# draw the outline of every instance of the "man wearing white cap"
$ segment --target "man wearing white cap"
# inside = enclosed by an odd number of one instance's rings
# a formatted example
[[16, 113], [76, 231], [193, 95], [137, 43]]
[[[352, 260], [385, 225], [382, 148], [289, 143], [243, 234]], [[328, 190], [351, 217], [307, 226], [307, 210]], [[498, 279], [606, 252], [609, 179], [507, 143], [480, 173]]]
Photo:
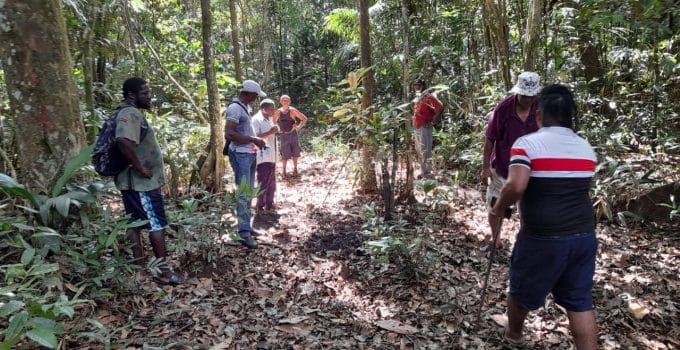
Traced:
[[[257, 82], [250, 80], [245, 80], [238, 96], [234, 98], [227, 108], [226, 117], [225, 139], [230, 141], [228, 152], [229, 160], [235, 175], [236, 184], [240, 189], [243, 184], [254, 188], [254, 183], [256, 171], [256, 159], [257, 149], [264, 149], [265, 141], [257, 137], [251, 125], [250, 109], [248, 106], [257, 100], [257, 98], [266, 96]], [[253, 230], [250, 222], [251, 218], [250, 200], [246, 199], [246, 194], [242, 193], [239, 197], [239, 202], [237, 206], [238, 232], [244, 246], [251, 249], [257, 248], [257, 244], [252, 235], [258, 234]]]
[[[508, 176], [510, 156], [510, 150], [513, 144], [518, 138], [538, 130], [536, 118], [537, 102], [537, 96], [541, 88], [539, 75], [533, 72], [523, 72], [518, 77], [515, 85], [510, 92], [514, 94], [509, 96], [496, 106], [485, 130], [486, 141], [483, 152], [483, 160], [482, 181], [488, 184], [486, 196], [487, 204], [489, 208], [493, 207]], [[510, 209], [504, 213], [504, 217], [509, 218], [511, 214]], [[485, 240], [489, 240], [492, 236], [487, 236]]]
[[273, 116], [276, 110], [275, 102], [270, 99], [265, 99], [260, 102], [260, 110], [252, 117], [252, 126], [257, 136], [262, 138], [266, 143], [265, 148], [256, 154], [256, 165], [257, 179], [261, 193], [257, 198], [256, 207], [258, 212], [271, 211], [275, 209], [274, 202], [274, 197], [276, 189], [276, 176], [275, 172], [276, 166], [276, 143], [275, 136], [279, 131], [279, 127], [273, 123]]

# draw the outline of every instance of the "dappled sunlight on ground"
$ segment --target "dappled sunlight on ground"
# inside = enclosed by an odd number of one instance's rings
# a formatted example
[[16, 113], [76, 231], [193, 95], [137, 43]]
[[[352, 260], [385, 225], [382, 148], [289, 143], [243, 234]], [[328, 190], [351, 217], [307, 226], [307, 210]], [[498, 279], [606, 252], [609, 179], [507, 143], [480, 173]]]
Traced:
[[[481, 192], [473, 188], [458, 187], [445, 203], [434, 203], [420, 192], [422, 202], [413, 207], [399, 209], [408, 230], [426, 232], [424, 256], [387, 265], [374, 262], [365, 242], [376, 238], [363, 230], [367, 220], [365, 204], [379, 201], [379, 197], [359, 196], [352, 188], [349, 170], [342, 166], [342, 159], [325, 160], [306, 156], [300, 166], [302, 176], [297, 179], [278, 179], [277, 214], [256, 215], [254, 226], [264, 231], [259, 250], [251, 251], [230, 240], [224, 244], [214, 240], [216, 254], [208, 261], [205, 252], [194, 251], [175, 257], [179, 270], [188, 275], [189, 283], [176, 287], [158, 287], [145, 272], [139, 275], [140, 292], [127, 299], [100, 303], [92, 316], [112, 329], [111, 337], [125, 348], [142, 349], [145, 345], [175, 349], [289, 349], [501, 349], [505, 346], [500, 336], [505, 305], [509, 251], [519, 224], [516, 216], [504, 224], [505, 244], [494, 261], [481, 326], [476, 328], [475, 323], [488, 253], [481, 242], [488, 230]], [[602, 227], [599, 231], [601, 245], [594, 291], [598, 318], [601, 328], [600, 342], [604, 349], [675, 349], [678, 345], [678, 263], [677, 234], [672, 238], [638, 229]], [[526, 337], [532, 348], [569, 349], [573, 346], [565, 314], [548, 298], [546, 307], [528, 316]], [[649, 311], [644, 318], [638, 321], [628, 308], [634, 300]], [[230, 232], [204, 233], [216, 237]], [[404, 274], [408, 270], [424, 272], [416, 275]]]

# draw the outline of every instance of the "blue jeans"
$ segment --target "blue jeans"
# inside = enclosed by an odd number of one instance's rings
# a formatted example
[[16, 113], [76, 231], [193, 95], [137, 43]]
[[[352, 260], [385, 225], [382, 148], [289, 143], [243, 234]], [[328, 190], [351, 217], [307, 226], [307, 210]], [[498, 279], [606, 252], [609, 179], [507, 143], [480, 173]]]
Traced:
[[[235, 179], [236, 183], [239, 188], [243, 185], [248, 185], [253, 191], [256, 172], [256, 153], [239, 153], [229, 150], [229, 160], [235, 175]], [[251, 211], [251, 201], [247, 198], [246, 193], [240, 193], [237, 207], [238, 229], [239, 236], [243, 238], [250, 237], [252, 229], [250, 222], [252, 214]]]

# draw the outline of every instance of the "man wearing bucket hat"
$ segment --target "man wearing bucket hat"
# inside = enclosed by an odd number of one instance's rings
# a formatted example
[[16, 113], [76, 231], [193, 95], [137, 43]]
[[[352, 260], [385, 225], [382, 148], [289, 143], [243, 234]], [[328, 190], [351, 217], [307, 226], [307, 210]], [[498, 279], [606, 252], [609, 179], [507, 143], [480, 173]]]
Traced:
[[[227, 108], [226, 117], [225, 139], [230, 142], [228, 149], [229, 161], [234, 172], [236, 185], [240, 188], [243, 184], [254, 188], [254, 183], [256, 171], [256, 159], [257, 149], [265, 149], [265, 141], [257, 137], [251, 125], [250, 109], [249, 105], [255, 102], [257, 98], [266, 96], [257, 82], [250, 80], [245, 80], [238, 96], [234, 98]], [[254, 232], [251, 225], [251, 204], [245, 193], [240, 193], [237, 207], [238, 227], [238, 233], [242, 240], [243, 245], [251, 249], [257, 248], [257, 244], [253, 238]]]
[[[488, 184], [486, 196], [487, 205], [489, 208], [493, 207], [508, 176], [510, 156], [510, 150], [513, 144], [518, 138], [538, 130], [536, 119], [537, 101], [537, 96], [541, 88], [539, 74], [532, 72], [523, 72], [518, 76], [516, 84], [511, 90], [512, 95], [508, 97], [496, 106], [485, 130], [486, 139], [483, 152], [483, 160], [482, 181]], [[509, 219], [511, 211], [507, 211], [504, 216]], [[487, 242], [491, 237], [487, 235]]]

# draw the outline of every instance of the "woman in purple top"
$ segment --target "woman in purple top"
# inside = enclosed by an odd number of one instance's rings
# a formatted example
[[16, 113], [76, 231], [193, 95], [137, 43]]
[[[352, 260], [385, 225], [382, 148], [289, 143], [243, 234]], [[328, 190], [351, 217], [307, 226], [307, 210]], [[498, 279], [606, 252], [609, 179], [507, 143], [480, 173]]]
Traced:
[[[508, 175], [508, 171], [511, 147], [518, 138], [538, 130], [536, 119], [537, 101], [537, 95], [540, 90], [540, 77], [535, 72], [523, 72], [518, 77], [516, 84], [510, 92], [514, 94], [505, 99], [495, 108], [485, 131], [486, 140], [483, 152], [483, 160], [482, 181], [488, 185], [486, 195], [487, 205], [490, 209], [498, 197]], [[510, 218], [510, 210], [504, 214], [505, 218]], [[492, 235], [487, 235], [485, 240], [489, 241]]]

